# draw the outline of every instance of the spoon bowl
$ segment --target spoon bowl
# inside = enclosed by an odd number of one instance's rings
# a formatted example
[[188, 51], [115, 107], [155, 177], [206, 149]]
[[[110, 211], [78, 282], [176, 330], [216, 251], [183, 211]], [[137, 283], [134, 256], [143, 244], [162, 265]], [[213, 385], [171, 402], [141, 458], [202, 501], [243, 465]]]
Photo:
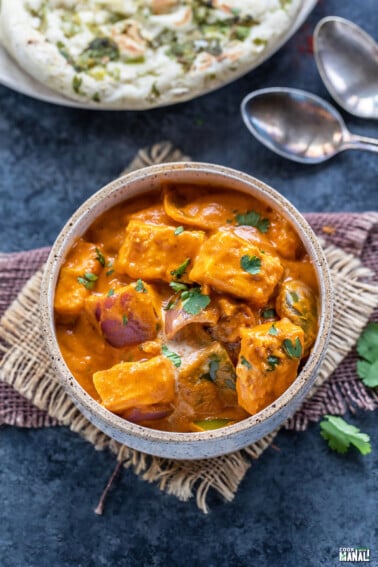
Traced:
[[322, 162], [347, 149], [358, 149], [378, 152], [378, 141], [354, 135], [348, 131], [340, 114], [331, 104], [313, 94], [301, 90], [286, 88], [269, 88], [255, 91], [246, 96], [243, 100], [241, 106], [242, 117], [247, 127], [256, 138], [271, 150], [284, 157], [302, 163], [314, 164]]
[[333, 16], [322, 19], [317, 25], [314, 32], [314, 54], [318, 69], [324, 83], [331, 95], [341, 107], [357, 117], [378, 119], [378, 45], [372, 37], [355, 24], [345, 19]]

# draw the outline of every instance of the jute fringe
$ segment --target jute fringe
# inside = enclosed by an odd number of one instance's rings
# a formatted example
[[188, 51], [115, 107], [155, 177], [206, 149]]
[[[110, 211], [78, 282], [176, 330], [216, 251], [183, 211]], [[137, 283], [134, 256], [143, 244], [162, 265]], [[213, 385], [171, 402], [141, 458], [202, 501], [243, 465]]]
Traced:
[[[253, 459], [257, 459], [272, 443], [278, 431], [274, 432], [243, 450], [225, 456], [195, 461], [176, 461], [149, 456], [122, 445], [107, 436], [92, 425], [76, 408], [58, 382], [45, 349], [43, 336], [39, 324], [39, 298], [42, 270], [39, 270], [28, 282], [0, 321], [0, 352], [4, 353], [0, 365], [0, 379], [8, 383], [37, 407], [46, 411], [61, 424], [78, 433], [99, 450], [108, 449], [116, 455], [118, 462], [131, 469], [144, 480], [157, 483], [160, 489], [185, 501], [196, 495], [197, 506], [204, 512], [208, 511], [206, 500], [209, 489], [214, 488], [227, 502], [232, 500]], [[314, 416], [320, 416], [324, 410], [323, 384], [352, 348], [378, 302], [378, 286], [370, 283], [372, 272], [364, 267], [355, 257], [334, 246], [326, 246], [325, 251], [335, 288], [335, 313], [333, 331], [328, 350], [314, 386], [305, 402], [310, 405]], [[351, 389], [346, 383], [336, 384], [333, 402], [334, 413], [343, 413], [346, 404], [340, 403], [341, 391], [354, 402], [362, 407], [372, 409], [378, 405], [378, 396], [363, 387]], [[165, 161], [178, 161], [189, 158], [184, 156], [168, 142], [153, 147], [150, 151], [142, 150], [127, 170]], [[284, 425], [289, 428], [305, 428], [305, 421], [300, 411]], [[101, 513], [102, 501], [97, 511]]]

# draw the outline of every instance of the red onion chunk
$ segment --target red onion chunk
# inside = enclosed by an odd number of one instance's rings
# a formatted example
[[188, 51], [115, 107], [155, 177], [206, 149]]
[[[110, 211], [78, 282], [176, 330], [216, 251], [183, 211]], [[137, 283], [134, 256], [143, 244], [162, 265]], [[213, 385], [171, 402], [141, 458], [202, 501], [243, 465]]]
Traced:
[[113, 295], [93, 295], [86, 300], [86, 311], [94, 324], [110, 345], [117, 348], [121, 348], [128, 345], [133, 345], [154, 339], [160, 326], [160, 319], [154, 304], [154, 293], [151, 287], [144, 285], [145, 293], [136, 291], [134, 283], [114, 291]]
[[131, 409], [121, 415], [127, 420], [137, 424], [146, 421], [150, 421], [162, 419], [168, 416], [173, 412], [173, 408], [169, 406], [157, 405], [155, 406], [148, 406]]

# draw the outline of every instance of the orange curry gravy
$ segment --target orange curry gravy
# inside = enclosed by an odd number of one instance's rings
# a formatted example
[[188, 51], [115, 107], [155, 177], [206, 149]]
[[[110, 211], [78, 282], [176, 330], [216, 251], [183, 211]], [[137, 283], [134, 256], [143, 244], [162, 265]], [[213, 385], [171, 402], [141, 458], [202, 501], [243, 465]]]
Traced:
[[245, 194], [221, 188], [169, 184], [160, 190], [118, 205], [101, 215], [71, 249], [61, 269], [55, 296], [56, 331], [62, 354], [71, 372], [90, 395], [109, 410], [131, 421], [152, 428], [181, 432], [209, 430], [236, 422], [256, 413], [277, 399], [294, 381], [316, 338], [318, 315], [318, 291], [315, 271], [298, 236], [288, 221], [268, 205]]

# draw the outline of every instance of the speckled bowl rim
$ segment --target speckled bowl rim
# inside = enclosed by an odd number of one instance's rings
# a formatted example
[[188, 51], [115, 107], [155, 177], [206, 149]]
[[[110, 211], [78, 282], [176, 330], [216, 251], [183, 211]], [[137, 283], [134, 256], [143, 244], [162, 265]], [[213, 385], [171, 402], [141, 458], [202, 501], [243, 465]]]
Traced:
[[[93, 414], [102, 421], [107, 432], [116, 430], [118, 439], [124, 434], [135, 438], [137, 447], [137, 440], [141, 439], [166, 445], [172, 443], [195, 444], [227, 439], [251, 430], [257, 425], [269, 420], [291, 403], [294, 407], [296, 398], [302, 400], [315, 380], [317, 370], [324, 357], [332, 328], [333, 294], [331, 279], [326, 259], [318, 239], [305, 219], [289, 201], [274, 189], [263, 182], [245, 173], [219, 165], [197, 162], [177, 162], [154, 165], [134, 171], [112, 181], [94, 194], [78, 208], [60, 232], [51, 250], [44, 272], [41, 289], [41, 322], [49, 354], [62, 386], [74, 402], [82, 408], [89, 419]], [[296, 229], [314, 265], [319, 285], [320, 299], [319, 331], [310, 356], [294, 382], [278, 399], [258, 413], [237, 423], [212, 431], [193, 433], [169, 432], [147, 428], [128, 421], [110, 412], [93, 399], [80, 385], [72, 375], [64, 361], [55, 336], [53, 306], [54, 291], [61, 264], [74, 239], [85, 232], [94, 220], [87, 221], [88, 217], [101, 201], [105, 203], [102, 212], [121, 202], [140, 194], [149, 192], [148, 181], [161, 182], [167, 181], [172, 175], [188, 172], [198, 174], [198, 184], [205, 184], [207, 178], [219, 177], [219, 187], [229, 187], [233, 183], [245, 185], [237, 189], [255, 196], [271, 204], [289, 220]], [[139, 182], [146, 188], [117, 200], [117, 192], [127, 186], [131, 186]], [[156, 454], [162, 455], [164, 450], [157, 450]], [[221, 451], [210, 454], [223, 454]]]

